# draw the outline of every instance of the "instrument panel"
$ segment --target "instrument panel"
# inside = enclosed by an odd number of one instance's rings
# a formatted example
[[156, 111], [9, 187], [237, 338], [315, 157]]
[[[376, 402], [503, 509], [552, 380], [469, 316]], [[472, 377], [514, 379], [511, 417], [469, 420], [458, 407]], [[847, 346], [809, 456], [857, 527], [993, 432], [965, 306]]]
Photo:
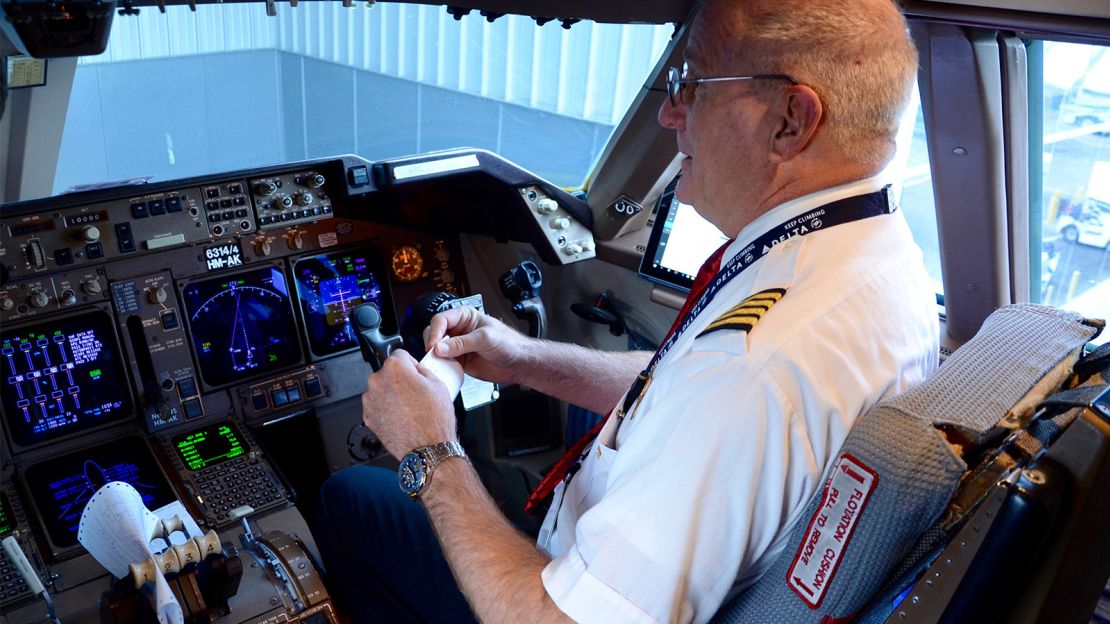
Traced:
[[[203, 527], [225, 532], [245, 519], [279, 515], [296, 503], [295, 490], [278, 459], [267, 452], [265, 427], [350, 399], [355, 406], [370, 369], [362, 359], [348, 315], [356, 306], [371, 302], [381, 310], [383, 333], [396, 334], [409, 303], [435, 290], [459, 297], [471, 295], [459, 233], [469, 231], [542, 244], [541, 256], [563, 263], [593, 256], [591, 251], [563, 249], [566, 227], [546, 232], [553, 210], [584, 210], [571, 197], [486, 152], [475, 157], [496, 166], [391, 183], [389, 167], [348, 157], [132, 187], [109, 188], [4, 206], [0, 227], [0, 486], [0, 536], [15, 534], [38, 572], [63, 587], [84, 584], [97, 573], [75, 537], [81, 513], [95, 489], [116, 479], [132, 484], [151, 510], [179, 499]], [[22, 585], [5, 581], [0, 587], [0, 606], [5, 611], [33, 599]], [[479, 212], [491, 230], [474, 229]], [[576, 224], [575, 241], [589, 235], [585, 227]], [[0, 553], [0, 572], [9, 569]], [[456, 188], [473, 189], [463, 198]]]

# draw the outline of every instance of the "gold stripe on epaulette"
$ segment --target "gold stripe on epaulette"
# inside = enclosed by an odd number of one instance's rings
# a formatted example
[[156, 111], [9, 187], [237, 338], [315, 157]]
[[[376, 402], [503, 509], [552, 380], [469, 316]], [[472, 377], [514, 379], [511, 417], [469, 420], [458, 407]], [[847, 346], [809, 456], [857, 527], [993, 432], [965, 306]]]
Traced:
[[785, 295], [785, 289], [777, 288], [765, 290], [750, 296], [727, 311], [708, 325], [697, 337], [703, 336], [714, 331], [725, 329], [750, 331], [769, 309]]

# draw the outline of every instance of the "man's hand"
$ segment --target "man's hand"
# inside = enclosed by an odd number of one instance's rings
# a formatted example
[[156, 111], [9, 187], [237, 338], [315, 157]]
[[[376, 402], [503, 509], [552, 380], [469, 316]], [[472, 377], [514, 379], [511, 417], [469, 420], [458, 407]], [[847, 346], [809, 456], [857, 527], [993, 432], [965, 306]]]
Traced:
[[439, 313], [432, 318], [426, 336], [426, 348], [441, 357], [458, 359], [467, 373], [475, 377], [496, 383], [507, 385], [522, 382], [520, 372], [528, 354], [531, 339], [491, 317], [472, 307], [464, 306]]
[[444, 384], [430, 372], [418, 366], [418, 362], [403, 350], [395, 350], [382, 366], [381, 370], [370, 375], [367, 390], [362, 394], [363, 423], [377, 435], [388, 452], [398, 459], [413, 449], [446, 441], [457, 441], [455, 414], [451, 399]]

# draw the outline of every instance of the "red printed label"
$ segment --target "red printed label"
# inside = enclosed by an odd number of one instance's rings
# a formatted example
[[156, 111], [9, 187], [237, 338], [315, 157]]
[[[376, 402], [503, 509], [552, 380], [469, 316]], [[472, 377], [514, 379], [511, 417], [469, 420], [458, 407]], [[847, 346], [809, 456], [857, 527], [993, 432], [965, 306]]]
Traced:
[[816, 609], [822, 601], [832, 581], [843, 555], [872, 492], [877, 485], [878, 475], [850, 454], [844, 453], [838, 459], [826, 484], [821, 504], [811, 520], [787, 576], [787, 585], [811, 608]]

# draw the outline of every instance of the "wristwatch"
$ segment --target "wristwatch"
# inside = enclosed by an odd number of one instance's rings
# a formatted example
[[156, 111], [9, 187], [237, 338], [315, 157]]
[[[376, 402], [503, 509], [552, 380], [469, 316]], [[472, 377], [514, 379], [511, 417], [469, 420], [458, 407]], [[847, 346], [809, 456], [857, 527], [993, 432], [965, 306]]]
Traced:
[[400, 489], [414, 499], [417, 499], [430, 480], [431, 475], [437, 465], [450, 457], [468, 458], [460, 444], [454, 441], [446, 441], [434, 445], [417, 448], [406, 454], [401, 460], [398, 472], [398, 480]]

